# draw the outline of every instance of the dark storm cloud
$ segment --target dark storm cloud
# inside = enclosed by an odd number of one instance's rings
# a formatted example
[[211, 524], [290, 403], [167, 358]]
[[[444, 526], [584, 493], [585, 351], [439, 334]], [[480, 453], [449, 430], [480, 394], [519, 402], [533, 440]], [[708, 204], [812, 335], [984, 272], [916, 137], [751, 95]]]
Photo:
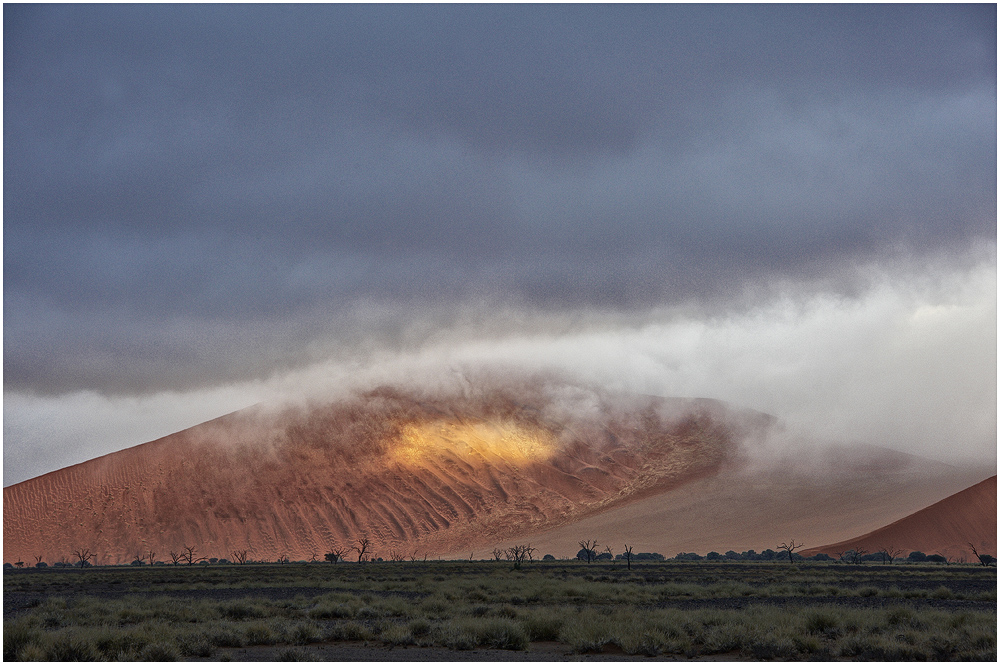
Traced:
[[449, 317], [462, 307], [634, 311], [689, 299], [726, 298], [758, 279], [809, 277], [847, 262], [902, 252], [919, 254], [996, 236], [996, 10], [994, 6], [68, 6], [4, 6], [4, 173], [5, 380], [8, 388], [53, 392], [83, 388], [127, 393], [253, 377], [312, 359], [332, 346], [407, 340], [426, 315]]

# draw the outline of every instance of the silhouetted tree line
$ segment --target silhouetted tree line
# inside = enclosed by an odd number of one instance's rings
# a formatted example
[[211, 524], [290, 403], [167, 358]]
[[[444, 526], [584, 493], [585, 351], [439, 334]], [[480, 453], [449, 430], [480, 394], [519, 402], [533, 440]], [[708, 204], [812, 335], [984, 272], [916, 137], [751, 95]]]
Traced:
[[[625, 552], [613, 554], [611, 547], [607, 545], [601, 553], [596, 550], [597, 540], [582, 541], [575, 558], [587, 562], [626, 562], [630, 568], [632, 562], [691, 561], [736, 561], [749, 562], [786, 560], [790, 562], [801, 561], [830, 562], [844, 564], [880, 563], [890, 565], [895, 562], [922, 563], [975, 563], [984, 566], [996, 565], [998, 559], [988, 554], [982, 554], [970, 543], [974, 557], [970, 561], [962, 556], [949, 558], [939, 553], [928, 554], [914, 550], [904, 558], [900, 549], [888, 545], [876, 552], [869, 552], [861, 547], [837, 553], [836, 559], [822, 552], [807, 558], [793, 551], [802, 545], [790, 541], [779, 546], [780, 552], [770, 549], [759, 552], [751, 549], [740, 553], [730, 550], [722, 554], [712, 551], [703, 556], [692, 552], [682, 552], [669, 559], [662, 554], [654, 552], [633, 553], [631, 546], [625, 544]], [[247, 550], [233, 551], [233, 559], [196, 557], [194, 547], [185, 546], [181, 552], [170, 552], [173, 565], [199, 563], [203, 565], [259, 563], [249, 559]], [[345, 561], [348, 553], [352, 551], [358, 555], [358, 562], [384, 560], [371, 554], [371, 541], [366, 537], [360, 537], [353, 546], [333, 547], [324, 556], [324, 560], [331, 563]], [[514, 563], [516, 569], [526, 560], [533, 560], [536, 549], [528, 545], [519, 545], [506, 550], [494, 549], [493, 556], [498, 561], [505, 559]], [[65, 558], [50, 565], [55, 568], [76, 567], [82, 568], [91, 567], [95, 554], [89, 550], [81, 549], [73, 552], [76, 562], [72, 564]], [[165, 561], [157, 561], [155, 552], [137, 553], [130, 566], [165, 565]], [[21, 561], [3, 564], [4, 569], [30, 567], [45, 568], [50, 566], [39, 556], [35, 556], [36, 563], [32, 566]], [[406, 557], [403, 553], [390, 550], [390, 561], [403, 561], [407, 558], [412, 562], [419, 558], [415, 552]], [[546, 554], [542, 561], [556, 561], [554, 555]], [[289, 563], [288, 557], [280, 557], [277, 563]], [[295, 563], [318, 563], [315, 553], [311, 562], [299, 561]]]

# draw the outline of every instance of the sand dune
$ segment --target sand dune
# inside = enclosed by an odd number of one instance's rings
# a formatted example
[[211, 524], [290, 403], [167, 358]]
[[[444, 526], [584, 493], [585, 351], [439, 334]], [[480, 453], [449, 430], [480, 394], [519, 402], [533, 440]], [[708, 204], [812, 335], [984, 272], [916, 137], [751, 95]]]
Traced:
[[[496, 545], [530, 542], [539, 552], [572, 557], [583, 538], [594, 538], [618, 551], [627, 542], [637, 551], [698, 552], [773, 548], [790, 537], [807, 544], [842, 541], [870, 530], [873, 543], [891, 535], [896, 546], [940, 552], [973, 538], [992, 554], [996, 547], [995, 477], [991, 495], [965, 493], [879, 530], [989, 475], [873, 448], [829, 448], [754, 465], [752, 448], [776, 423], [761, 413], [734, 410], [718, 402], [619, 395], [541, 380], [480, 387], [467, 393], [421, 394], [385, 387], [329, 404], [240, 411], [158, 440], [50, 473], [4, 489], [4, 561], [70, 560], [80, 547], [95, 552], [98, 563], [122, 563], [153, 551], [161, 562], [185, 546], [195, 546], [197, 556], [227, 558], [245, 549], [253, 559], [309, 559], [367, 535], [376, 555], [487, 556]], [[991, 511], [993, 531], [975, 526]]]
[[997, 477], [993, 476], [894, 522], [865, 534], [803, 552], [807, 554], [823, 552], [836, 557], [838, 553], [861, 548], [869, 552], [877, 552], [883, 548], [892, 547], [906, 556], [912, 551], [921, 551], [927, 554], [937, 553], [953, 559], [975, 561], [970, 543], [982, 554], [997, 555]]
[[121, 563], [153, 550], [160, 561], [189, 544], [200, 556], [232, 558], [232, 551], [249, 550], [252, 559], [311, 558], [365, 535], [372, 539], [376, 555], [465, 551], [561, 524], [654, 495], [716, 472], [746, 434], [771, 422], [761, 414], [736, 413], [715, 402], [615, 396], [570, 386], [539, 382], [504, 388], [482, 388], [473, 395], [417, 395], [385, 387], [334, 404], [270, 411], [260, 408], [245, 410], [154, 441], [35, 478], [4, 489], [4, 560], [73, 560], [72, 551], [84, 547], [96, 553], [98, 563]]

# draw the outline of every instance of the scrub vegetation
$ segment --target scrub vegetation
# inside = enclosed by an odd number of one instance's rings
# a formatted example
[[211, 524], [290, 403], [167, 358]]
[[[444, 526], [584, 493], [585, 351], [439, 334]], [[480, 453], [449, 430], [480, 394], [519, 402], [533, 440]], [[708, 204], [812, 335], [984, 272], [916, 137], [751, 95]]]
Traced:
[[137, 660], [230, 659], [236, 650], [265, 646], [280, 648], [275, 658], [311, 659], [325, 645], [449, 649], [454, 659], [479, 649], [531, 650], [534, 643], [556, 643], [566, 654], [619, 653], [648, 656], [727, 654], [730, 658], [793, 660], [996, 660], [996, 568], [967, 565], [852, 566], [811, 562], [792, 565], [785, 564], [724, 562], [633, 562], [630, 570], [623, 562], [534, 561], [518, 568], [505, 561], [464, 561], [219, 565], [10, 570], [4, 572], [4, 660]]

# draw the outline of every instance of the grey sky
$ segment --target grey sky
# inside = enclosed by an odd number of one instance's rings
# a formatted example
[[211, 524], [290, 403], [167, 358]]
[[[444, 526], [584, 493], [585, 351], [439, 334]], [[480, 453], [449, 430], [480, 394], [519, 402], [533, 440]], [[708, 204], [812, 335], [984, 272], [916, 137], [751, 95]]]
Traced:
[[[599, 315], [614, 321], [644, 320], [666, 307], [687, 306], [713, 312], [752, 308], [780, 283], [808, 284], [852, 298], [859, 293], [856, 265], [897, 266], [936, 257], [949, 265], [972, 265], [996, 239], [996, 5], [671, 6], [6, 5], [4, 13], [4, 393], [50, 400], [87, 390], [112, 398], [202, 390], [301, 370], [331, 357], [420, 348], [445, 330], [464, 325], [470, 336], [531, 333], [542, 319], [566, 322]], [[5, 454], [10, 452], [13, 422], [5, 416]]]

